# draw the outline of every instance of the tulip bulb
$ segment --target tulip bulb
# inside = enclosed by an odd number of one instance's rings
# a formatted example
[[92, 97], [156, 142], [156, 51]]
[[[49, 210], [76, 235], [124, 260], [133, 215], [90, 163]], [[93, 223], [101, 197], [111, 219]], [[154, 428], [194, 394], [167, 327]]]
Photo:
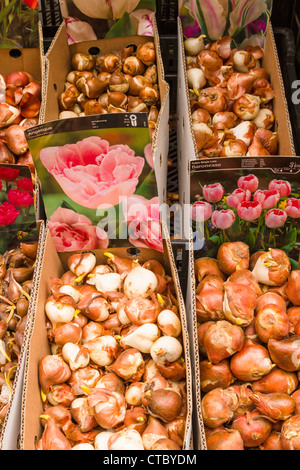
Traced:
[[102, 431], [104, 432], [100, 432], [96, 437], [94, 442], [95, 448], [95, 450], [108, 450], [108, 441], [110, 437], [114, 434], [114, 432], [106, 431]]
[[261, 99], [257, 96], [245, 93], [242, 97], [235, 101], [233, 108], [234, 113], [241, 119], [246, 121], [250, 121], [255, 120], [259, 113], [260, 109]]
[[108, 440], [108, 450], [144, 450], [143, 441], [142, 443], [142, 438], [139, 432], [133, 429], [127, 428], [127, 429], [117, 432], [110, 436]]
[[67, 343], [63, 346], [62, 350], [62, 354], [64, 359], [66, 363], [68, 363], [71, 370], [73, 371], [88, 366], [90, 359], [90, 357], [88, 353], [83, 348], [78, 345], [71, 343]]
[[53, 329], [56, 329], [57, 324], [62, 323], [68, 323], [72, 321], [76, 312], [76, 305], [73, 299], [69, 295], [60, 294], [57, 300], [54, 296], [50, 296], [47, 301], [45, 307], [45, 312], [52, 324]]
[[180, 357], [182, 353], [182, 346], [180, 342], [175, 338], [171, 336], [163, 336], [156, 341], [152, 346], [150, 352], [152, 358], [157, 364], [164, 365], [169, 362], [170, 363], [177, 361]]
[[109, 274], [96, 275], [96, 277], [94, 277], [87, 281], [88, 284], [94, 284], [99, 292], [104, 293], [108, 291], [113, 291], [117, 292], [121, 290], [122, 288], [122, 280], [120, 274], [116, 273], [107, 273]]
[[89, 352], [90, 358], [93, 362], [99, 366], [104, 367], [109, 366], [113, 362], [116, 357], [119, 348], [118, 344], [116, 340], [113, 336], [100, 336], [102, 337], [97, 337], [86, 342], [85, 345], [86, 350]]
[[136, 52], [136, 57], [139, 59], [147, 66], [154, 64], [156, 57], [155, 44], [151, 41], [148, 42], [143, 44], [138, 45]]
[[259, 111], [253, 120], [254, 123], [256, 124], [257, 128], [261, 128], [269, 130], [273, 127], [275, 120], [274, 114], [271, 110], [264, 108], [265, 109], [260, 109]]
[[184, 42], [184, 47], [186, 54], [187, 55], [196, 56], [205, 48], [205, 44], [204, 40], [206, 36], [202, 35], [197, 38], [187, 38]]
[[141, 406], [144, 387], [144, 383], [142, 382], [133, 382], [127, 388], [125, 392], [125, 398], [127, 405], [132, 406]]
[[126, 277], [124, 281], [124, 293], [128, 299], [132, 299], [136, 297], [148, 297], [150, 291], [155, 291], [157, 287], [158, 283], [157, 278], [155, 274], [149, 270], [142, 267], [138, 266], [131, 271]]
[[109, 371], [113, 372], [126, 381], [130, 381], [132, 382], [139, 381], [143, 374], [145, 365], [143, 357], [141, 353], [136, 349], [132, 348], [126, 350], [119, 355], [116, 360], [108, 369]]
[[76, 254], [69, 257], [68, 264], [70, 270], [78, 277], [76, 282], [81, 282], [86, 275], [88, 274], [92, 271], [96, 264], [96, 258], [94, 254], [89, 252], [89, 253]]
[[198, 152], [202, 151], [205, 146], [210, 142], [213, 137], [213, 130], [206, 124], [201, 122], [195, 121], [193, 121], [192, 127], [195, 139], [197, 150]]
[[230, 134], [232, 134], [236, 139], [241, 140], [246, 144], [247, 148], [249, 147], [252, 142], [254, 135], [255, 130], [256, 128], [252, 121], [242, 121], [240, 124], [230, 130]]
[[124, 422], [125, 417], [126, 413], [126, 405], [125, 398], [121, 394], [104, 389], [95, 389], [97, 388], [91, 390], [88, 396], [88, 402], [89, 406], [93, 409], [93, 413], [96, 420], [99, 426], [104, 429], [111, 429]]
[[51, 355], [46, 355], [40, 360], [39, 365], [39, 380], [43, 393], [46, 394], [48, 393], [51, 386], [55, 384], [59, 384], [68, 381], [71, 376], [71, 371], [68, 364], [65, 362], [61, 356]]
[[124, 349], [128, 347], [135, 348], [141, 352], [145, 354], [149, 354], [152, 346], [155, 341], [159, 338], [160, 334], [158, 327], [155, 324], [151, 323], [149, 324], [145, 324], [139, 327], [131, 333], [121, 338], [120, 343], [121, 347]]
[[172, 421], [178, 417], [181, 411], [183, 403], [181, 395], [175, 391], [171, 389], [163, 389], [153, 390], [149, 389], [151, 390], [146, 391], [144, 395], [147, 401], [147, 407], [152, 416], [159, 418], [163, 421], [166, 422]]
[[256, 277], [257, 281], [263, 284], [270, 286], [280, 286], [284, 284], [288, 278], [291, 271], [291, 265], [288, 256], [281, 250], [271, 249], [267, 252], [262, 254], [257, 260], [252, 273]]
[[188, 87], [195, 92], [196, 92], [201, 89], [205, 86], [207, 81], [206, 80], [204, 73], [201, 69], [197, 68], [191, 68], [187, 70], [187, 75]]
[[169, 336], [178, 337], [181, 333], [182, 328], [181, 327], [181, 322], [178, 316], [171, 310], [162, 310], [164, 311], [160, 312], [157, 318], [157, 324], [164, 336]]
[[253, 70], [256, 66], [256, 61], [253, 55], [246, 51], [238, 51], [234, 54], [233, 59], [233, 64], [234, 68], [237, 72], [244, 73], [248, 73], [252, 68]]
[[147, 427], [143, 433], [142, 436], [143, 443], [145, 450], [151, 450], [153, 446], [158, 440], [169, 437], [165, 427], [162, 424], [160, 420], [155, 418], [151, 415], [149, 418]]

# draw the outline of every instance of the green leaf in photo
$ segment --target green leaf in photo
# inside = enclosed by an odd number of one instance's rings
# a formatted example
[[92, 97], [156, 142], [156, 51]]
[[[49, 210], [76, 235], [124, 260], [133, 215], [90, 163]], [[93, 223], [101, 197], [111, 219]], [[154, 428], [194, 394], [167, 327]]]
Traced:
[[284, 239], [284, 244], [289, 244], [291, 243], [295, 244], [297, 240], [297, 229], [295, 226], [293, 229], [288, 232], [287, 233]]
[[156, 11], [156, 1], [154, 0], [141, 0], [137, 6], [135, 10], [146, 9], [153, 11]]
[[136, 34], [135, 29], [131, 21], [129, 14], [126, 11], [123, 16], [116, 22], [108, 32], [105, 37], [105, 39], [107, 39], [119, 37], [134, 36]]

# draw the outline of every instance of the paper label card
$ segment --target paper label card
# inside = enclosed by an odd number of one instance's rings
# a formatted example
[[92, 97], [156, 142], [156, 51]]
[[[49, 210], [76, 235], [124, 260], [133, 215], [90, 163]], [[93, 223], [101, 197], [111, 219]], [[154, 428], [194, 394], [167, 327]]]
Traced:
[[216, 257], [218, 249], [222, 243], [234, 241], [243, 241], [250, 247], [250, 255], [260, 250], [266, 251], [272, 248], [282, 249], [289, 256], [293, 269], [297, 269], [300, 251], [300, 157], [259, 157], [257, 158], [230, 158], [192, 161], [190, 166], [191, 174], [191, 192], [192, 218], [195, 246], [195, 254], [196, 258], [204, 256]]
[[128, 241], [135, 246], [162, 250], [159, 201], [151, 143], [146, 113], [117, 113], [91, 116], [54, 121], [27, 129], [26, 136], [41, 185], [42, 195], [49, 224], [50, 231], [58, 251], [75, 251], [128, 245]]

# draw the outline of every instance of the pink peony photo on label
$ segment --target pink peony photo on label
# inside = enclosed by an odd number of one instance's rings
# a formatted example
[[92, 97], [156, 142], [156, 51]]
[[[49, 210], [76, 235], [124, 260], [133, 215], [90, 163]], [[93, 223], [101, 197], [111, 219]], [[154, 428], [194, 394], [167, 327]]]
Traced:
[[[28, 128], [25, 132], [34, 163], [49, 227], [57, 252], [67, 252], [91, 249], [102, 249], [131, 245], [157, 249], [162, 249], [160, 210], [158, 199], [158, 191], [149, 128], [146, 113], [127, 114], [109, 113], [104, 115], [82, 117], [79, 121], [77, 118], [63, 119], [40, 125], [38, 134]], [[25, 191], [29, 191], [29, 182], [20, 179], [17, 189], [24, 190], [22, 195], [14, 191], [10, 198], [15, 202], [25, 205]], [[138, 203], [138, 210], [143, 209], [142, 219], [132, 206], [132, 202]], [[128, 225], [134, 223], [134, 218], [140, 224], [133, 232]], [[130, 208], [130, 214], [124, 212], [125, 204]], [[11, 178], [15, 175], [7, 174], [6, 178]], [[151, 213], [154, 206], [155, 212]]]
[[145, 163], [144, 158], [135, 155], [135, 152], [126, 145], [116, 145], [112, 146], [105, 140], [95, 136], [84, 139], [74, 144], [67, 144], [61, 147], [50, 147], [42, 149], [40, 153], [40, 160], [49, 172], [53, 176], [64, 192], [72, 201], [89, 209], [103, 208], [118, 205], [121, 197], [130, 197], [135, 191]]

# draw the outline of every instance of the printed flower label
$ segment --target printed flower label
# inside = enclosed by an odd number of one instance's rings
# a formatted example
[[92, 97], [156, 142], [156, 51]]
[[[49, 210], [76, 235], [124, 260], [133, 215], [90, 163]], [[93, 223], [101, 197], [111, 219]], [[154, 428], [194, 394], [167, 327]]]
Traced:
[[190, 165], [191, 183], [191, 216], [194, 238], [195, 258], [206, 256], [215, 257], [220, 246], [225, 242], [242, 241], [249, 246], [251, 254], [260, 250], [267, 251], [271, 248], [281, 249], [289, 256], [293, 269], [297, 269], [299, 261], [300, 248], [300, 157], [288, 157], [256, 158], [246, 159], [236, 158], [217, 159], [192, 161]]
[[38, 0], [0, 0], [0, 48], [39, 48], [39, 36], [38, 29], [39, 17]]
[[41, 184], [42, 192], [49, 228], [57, 250], [61, 252], [68, 252], [118, 246], [125, 246], [129, 243], [137, 247], [152, 248], [162, 251], [162, 238], [160, 220], [160, 210], [147, 117], [145, 113], [124, 113], [92, 116], [55, 121], [28, 129], [26, 136]]
[[22, 241], [35, 239], [37, 235], [34, 200], [34, 192], [31, 174], [28, 166], [4, 164], [0, 166], [0, 254], [4, 253], [8, 250], [13, 248]]
[[272, 0], [195, 0], [183, 1], [179, 1], [179, 14], [182, 22], [184, 37], [196, 37], [204, 34], [208, 40], [215, 41], [222, 37], [231, 36], [238, 47], [244, 48], [248, 45], [263, 47], [272, 8]]
[[66, 24], [68, 43], [71, 44], [84, 41], [89, 41], [106, 38], [124, 37], [137, 35], [142, 36], [154, 36], [154, 32], [153, 23], [156, 6], [155, 0], [114, 0], [108, 1], [91, 0], [87, 1], [83, 0], [62, 0], [60, 3], [61, 12]]

